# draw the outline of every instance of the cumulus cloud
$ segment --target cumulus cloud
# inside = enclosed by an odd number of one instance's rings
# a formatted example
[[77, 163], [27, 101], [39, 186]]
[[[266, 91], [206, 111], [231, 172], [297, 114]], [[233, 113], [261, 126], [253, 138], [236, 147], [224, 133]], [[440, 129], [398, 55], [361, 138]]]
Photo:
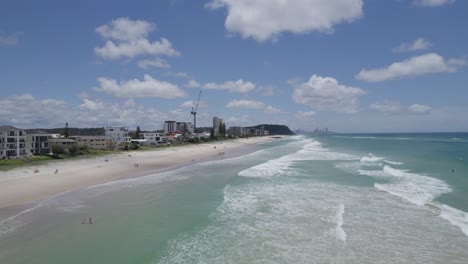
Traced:
[[109, 24], [98, 27], [96, 31], [102, 38], [107, 40], [104, 46], [95, 48], [95, 53], [105, 59], [118, 59], [124, 57], [132, 58], [144, 54], [153, 55], [180, 56], [180, 52], [174, 49], [171, 42], [165, 38], [162, 38], [158, 41], [150, 41], [148, 38], [149, 33], [155, 30], [155, 24], [146, 21], [138, 20], [132, 20], [128, 18], [119, 18], [112, 21]]
[[221, 83], [217, 83], [211, 82], [203, 84], [202, 87], [205, 89], [222, 90], [226, 90], [230, 92], [237, 93], [247, 93], [255, 89], [256, 85], [254, 83], [250, 82], [245, 82], [241, 79], [240, 79], [236, 81], [228, 81]]
[[266, 113], [279, 113], [283, 112], [281, 110], [271, 106], [267, 105], [261, 101], [249, 100], [241, 99], [243, 100], [234, 100], [230, 102], [225, 106], [228, 108], [233, 108], [254, 109], [261, 109]]
[[370, 105], [369, 108], [380, 112], [392, 114], [421, 114], [419, 115], [429, 114], [431, 109], [429, 106], [418, 104], [414, 104], [408, 107], [403, 106], [403, 105], [398, 102], [384, 101], [386, 102], [378, 102]]
[[177, 72], [169, 71], [164, 73], [165, 76], [175, 77], [182, 78], [188, 78], [190, 77], [188, 73], [186, 72]]
[[99, 86], [94, 88], [94, 90], [107, 93], [121, 98], [155, 97], [169, 99], [181, 97], [185, 97], [186, 95], [184, 91], [180, 89], [177, 85], [167, 82], [158, 80], [153, 78], [149, 75], [144, 75], [144, 79], [141, 81], [137, 79], [126, 81], [122, 81], [118, 82], [113, 79], [102, 77], [98, 78]]
[[466, 63], [466, 60], [462, 59], [445, 59], [441, 56], [435, 53], [429, 53], [419, 56], [415, 56], [403, 61], [394, 63], [386, 67], [371, 70], [363, 69], [356, 76], [357, 79], [369, 82], [378, 82], [387, 80], [400, 79], [434, 73], [453, 72], [457, 71], [460, 67]]
[[266, 107], [266, 106], [263, 102], [251, 100], [247, 100], [241, 99], [243, 100], [234, 100], [230, 102], [226, 105], [226, 107], [231, 108], [236, 108], [255, 109], [261, 109]]
[[[188, 101], [187, 101], [182, 104], [181, 107], [186, 108], [190, 108], [194, 107], [196, 102], [195, 102], [192, 100]], [[198, 107], [201, 108], [207, 108], [208, 106], [208, 104], [206, 102], [202, 101], [200, 101]]]
[[405, 52], [414, 51], [425, 50], [429, 49], [432, 45], [431, 43], [423, 38], [419, 38], [414, 41], [415, 42], [407, 43], [403, 43], [396, 47], [392, 49], [394, 53], [395, 52]]
[[233, 93], [247, 93], [255, 89], [256, 87], [257, 86], [253, 83], [240, 79], [236, 81], [226, 81], [222, 83], [218, 83], [212, 82], [204, 83], [202, 84], [194, 80], [190, 80], [186, 85], [187, 87], [192, 88], [201, 88], [215, 90], [226, 90]]
[[426, 114], [430, 113], [431, 108], [429, 106], [417, 104], [414, 104], [410, 106], [409, 105], [408, 109], [411, 113], [420, 114]]
[[65, 101], [53, 99], [40, 99], [28, 94], [8, 97], [0, 97], [0, 123], [16, 126], [20, 128], [40, 128], [63, 127], [67, 121], [71, 127], [89, 127], [120, 126], [132, 127], [141, 126], [145, 129], [162, 129], [164, 120], [185, 120], [188, 116], [186, 111], [164, 112], [155, 108], [145, 107], [136, 103], [132, 100], [128, 100], [121, 102], [105, 102], [98, 99], [84, 99], [79, 105], [73, 105]]
[[404, 109], [404, 108], [401, 104], [397, 102], [386, 101], [384, 102], [379, 102], [371, 104], [369, 107], [371, 109], [386, 113], [401, 113]]
[[150, 67], [161, 68], [169, 68], [171, 67], [169, 63], [165, 60], [160, 58], [154, 58], [156, 59], [148, 60], [149, 59], [142, 60], [138, 62], [138, 66], [143, 69], [149, 69]]
[[456, 0], [414, 0], [413, 3], [414, 4], [419, 6], [430, 7], [435, 7], [444, 5], [453, 3]]
[[359, 97], [365, 94], [365, 91], [359, 88], [340, 85], [337, 80], [331, 77], [322, 77], [314, 74], [309, 81], [295, 86], [293, 94], [293, 100], [297, 103], [307, 105], [315, 109], [322, 110], [346, 113], [354, 113], [358, 111], [358, 103]]
[[352, 22], [361, 17], [363, 12], [363, 0], [297, 0], [293, 1], [275, 0], [259, 0], [255, 1], [247, 0], [213, 0], [204, 5], [208, 8], [213, 10], [223, 8], [227, 8], [227, 17], [225, 22], [225, 26], [228, 31], [234, 33], [238, 33], [244, 38], [249, 38], [251, 37], [260, 42], [270, 39], [275, 39], [283, 32], [288, 32], [296, 34], [302, 34], [314, 31], [330, 33], [328, 32], [333, 32], [333, 26], [337, 24], [348, 22]]
[[190, 80], [186, 85], [187, 87], [192, 88], [197, 88], [201, 87], [201, 84], [198, 82], [194, 80]]
[[0, 46], [13, 46], [17, 44], [19, 40], [19, 35], [20, 37], [21, 33], [14, 33], [16, 34], [8, 35], [0, 35]]
[[316, 116], [316, 112], [312, 111], [299, 111], [295, 114], [296, 118], [301, 119], [310, 119], [315, 117]]

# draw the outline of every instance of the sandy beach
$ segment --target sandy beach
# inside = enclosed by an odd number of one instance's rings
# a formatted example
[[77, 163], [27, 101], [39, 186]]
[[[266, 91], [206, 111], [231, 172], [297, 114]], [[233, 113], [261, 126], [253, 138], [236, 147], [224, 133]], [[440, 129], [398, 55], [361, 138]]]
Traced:
[[91, 186], [121, 179], [146, 175], [161, 170], [169, 169], [193, 163], [209, 160], [231, 157], [245, 148], [277, 139], [269, 137], [258, 137], [256, 138], [240, 139], [193, 145], [178, 146], [150, 151], [132, 151], [95, 158], [63, 161], [50, 163], [38, 166], [23, 167], [5, 172], [0, 172], [0, 210], [3, 216], [17, 210], [12, 209], [39, 202], [51, 196], [67, 191]]

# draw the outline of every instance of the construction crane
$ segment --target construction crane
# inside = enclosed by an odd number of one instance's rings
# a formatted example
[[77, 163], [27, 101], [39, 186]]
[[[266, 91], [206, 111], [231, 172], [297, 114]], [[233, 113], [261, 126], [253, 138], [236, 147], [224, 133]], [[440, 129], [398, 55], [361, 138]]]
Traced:
[[202, 91], [200, 90], [197, 101], [195, 102], [197, 103], [194, 102], [191, 113], [193, 115], [194, 129], [194, 133], [196, 133], [196, 116], [198, 108], [201, 95]]

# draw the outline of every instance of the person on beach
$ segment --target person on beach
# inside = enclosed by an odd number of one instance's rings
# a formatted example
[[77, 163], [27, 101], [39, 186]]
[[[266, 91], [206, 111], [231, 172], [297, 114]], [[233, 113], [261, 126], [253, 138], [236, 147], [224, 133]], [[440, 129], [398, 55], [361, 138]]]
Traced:
[[56, 175], [58, 173], [58, 169], [56, 169], [55, 172]]

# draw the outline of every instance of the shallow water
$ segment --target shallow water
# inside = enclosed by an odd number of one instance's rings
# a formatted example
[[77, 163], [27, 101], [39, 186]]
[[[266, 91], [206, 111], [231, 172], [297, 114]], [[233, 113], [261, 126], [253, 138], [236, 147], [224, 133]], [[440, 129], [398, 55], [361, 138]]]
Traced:
[[[468, 183], [468, 134], [415, 134], [379, 135], [364, 135], [295, 136], [288, 139], [259, 146], [256, 152], [236, 158], [200, 163], [167, 172], [105, 184], [82, 190], [77, 190], [46, 200], [34, 209], [0, 223], [0, 263], [465, 263], [468, 258], [468, 219], [467, 215]], [[92, 224], [80, 224], [81, 220], [90, 216], [96, 221]]]

